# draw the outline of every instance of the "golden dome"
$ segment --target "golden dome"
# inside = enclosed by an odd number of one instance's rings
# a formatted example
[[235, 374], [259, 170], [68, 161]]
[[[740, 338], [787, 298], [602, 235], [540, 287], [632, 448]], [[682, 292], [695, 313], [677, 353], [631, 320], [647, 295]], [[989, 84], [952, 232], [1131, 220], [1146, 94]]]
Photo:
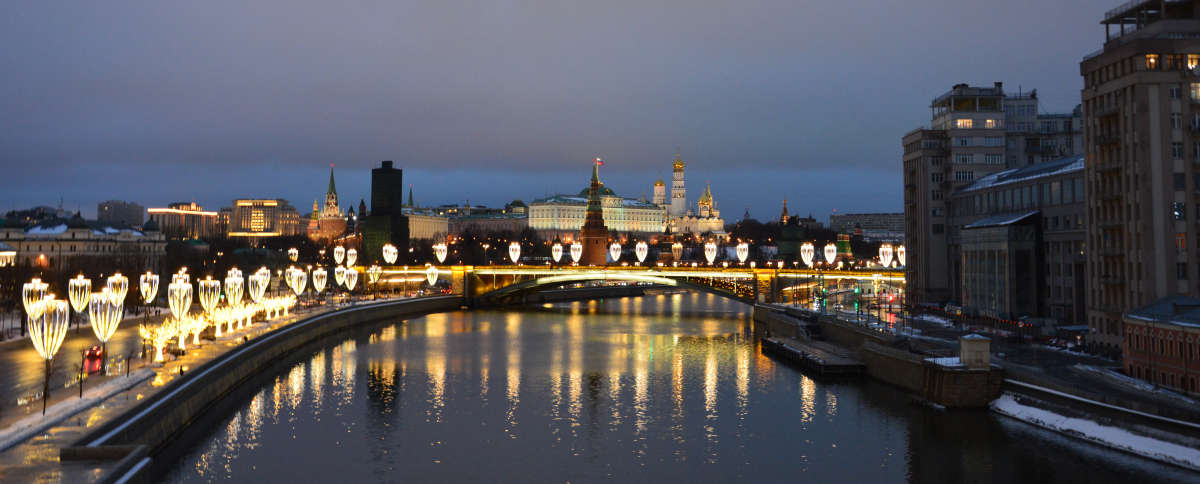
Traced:
[[654, 186], [665, 186], [665, 184], [662, 179], [658, 179], [654, 184]]
[[675, 158], [673, 163], [673, 167], [675, 171], [680, 171], [684, 169], [685, 165], [678, 153]]

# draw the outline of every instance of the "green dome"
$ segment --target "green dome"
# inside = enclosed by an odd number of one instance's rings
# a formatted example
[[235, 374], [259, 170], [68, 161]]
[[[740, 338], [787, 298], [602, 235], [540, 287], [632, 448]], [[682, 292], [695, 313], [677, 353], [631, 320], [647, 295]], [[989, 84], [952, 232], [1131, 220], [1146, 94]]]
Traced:
[[[605, 196], [617, 196], [610, 188], [606, 187], [602, 187], [600, 195]], [[582, 190], [578, 195], [584, 197], [589, 197], [590, 186]]]

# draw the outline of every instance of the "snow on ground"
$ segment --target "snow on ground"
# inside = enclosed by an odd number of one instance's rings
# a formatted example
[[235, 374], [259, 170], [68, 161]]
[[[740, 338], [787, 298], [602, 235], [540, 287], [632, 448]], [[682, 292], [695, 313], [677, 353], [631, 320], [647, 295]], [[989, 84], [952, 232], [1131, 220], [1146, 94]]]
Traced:
[[955, 356], [956, 357], [942, 357], [926, 358], [925, 361], [928, 361], [944, 367], [964, 367], [964, 366], [959, 357]]
[[1077, 364], [1072, 366], [1072, 369], [1098, 376], [1119, 385], [1133, 388], [1141, 391], [1154, 393], [1160, 395], [1193, 405], [1200, 403], [1200, 401], [1159, 386], [1156, 386], [1146, 381], [1138, 379], [1110, 369], [1089, 365]]
[[49, 407], [44, 416], [39, 412], [34, 413], [13, 423], [8, 427], [0, 430], [0, 451], [5, 450], [28, 439], [37, 434], [66, 419], [154, 376], [155, 372], [147, 368], [132, 373], [127, 377], [119, 377], [84, 391], [83, 398], [71, 398]]
[[1159, 461], [1169, 463], [1194, 470], [1200, 470], [1200, 450], [1140, 435], [1118, 427], [1107, 426], [1091, 420], [1064, 416], [1053, 412], [1019, 403], [1012, 395], [1006, 393], [989, 404], [992, 410], [1008, 417], [1100, 445]]
[[929, 314], [922, 314], [914, 317], [913, 319], [924, 321], [939, 325], [945, 327], [951, 327], [955, 325], [949, 320], [943, 317]]

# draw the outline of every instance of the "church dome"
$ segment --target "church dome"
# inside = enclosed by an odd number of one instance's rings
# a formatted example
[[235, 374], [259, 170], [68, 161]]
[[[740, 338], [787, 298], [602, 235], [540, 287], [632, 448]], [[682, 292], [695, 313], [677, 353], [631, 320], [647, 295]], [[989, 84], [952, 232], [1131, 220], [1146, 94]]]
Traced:
[[663, 186], [665, 186], [665, 184], [662, 179], [657, 179], [659, 180], [655, 181], [654, 186], [658, 187]]
[[[616, 196], [614, 192], [610, 188], [606, 187], [601, 187], [600, 192], [600, 196]], [[589, 188], [585, 188], [579, 192], [579, 196], [584, 197], [589, 196], [590, 186]]]

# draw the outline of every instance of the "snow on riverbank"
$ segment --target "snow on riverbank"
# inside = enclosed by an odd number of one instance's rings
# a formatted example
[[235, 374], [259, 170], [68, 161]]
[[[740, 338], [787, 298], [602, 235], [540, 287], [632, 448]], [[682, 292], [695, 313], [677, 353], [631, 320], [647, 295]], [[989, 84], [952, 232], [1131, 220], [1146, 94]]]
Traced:
[[1064, 416], [1047, 410], [1022, 404], [1007, 392], [990, 404], [992, 410], [1003, 415], [1037, 426], [1107, 447], [1119, 450], [1162, 462], [1166, 462], [1193, 470], [1200, 470], [1200, 450], [1140, 435], [1118, 427], [1107, 426], [1091, 420]]
[[39, 412], [32, 414], [15, 422], [8, 427], [0, 430], [0, 451], [5, 450], [28, 439], [33, 436], [74, 415], [95, 405], [112, 396], [136, 385], [154, 376], [155, 372], [147, 368], [133, 372], [127, 377], [118, 377], [98, 386], [85, 390], [83, 398], [71, 398], [49, 407], [44, 416]]
[[949, 320], [943, 317], [938, 316], [929, 314], [922, 314], [914, 317], [913, 319], [919, 320], [935, 324], [940, 326], [947, 327], [951, 327], [955, 325]]

